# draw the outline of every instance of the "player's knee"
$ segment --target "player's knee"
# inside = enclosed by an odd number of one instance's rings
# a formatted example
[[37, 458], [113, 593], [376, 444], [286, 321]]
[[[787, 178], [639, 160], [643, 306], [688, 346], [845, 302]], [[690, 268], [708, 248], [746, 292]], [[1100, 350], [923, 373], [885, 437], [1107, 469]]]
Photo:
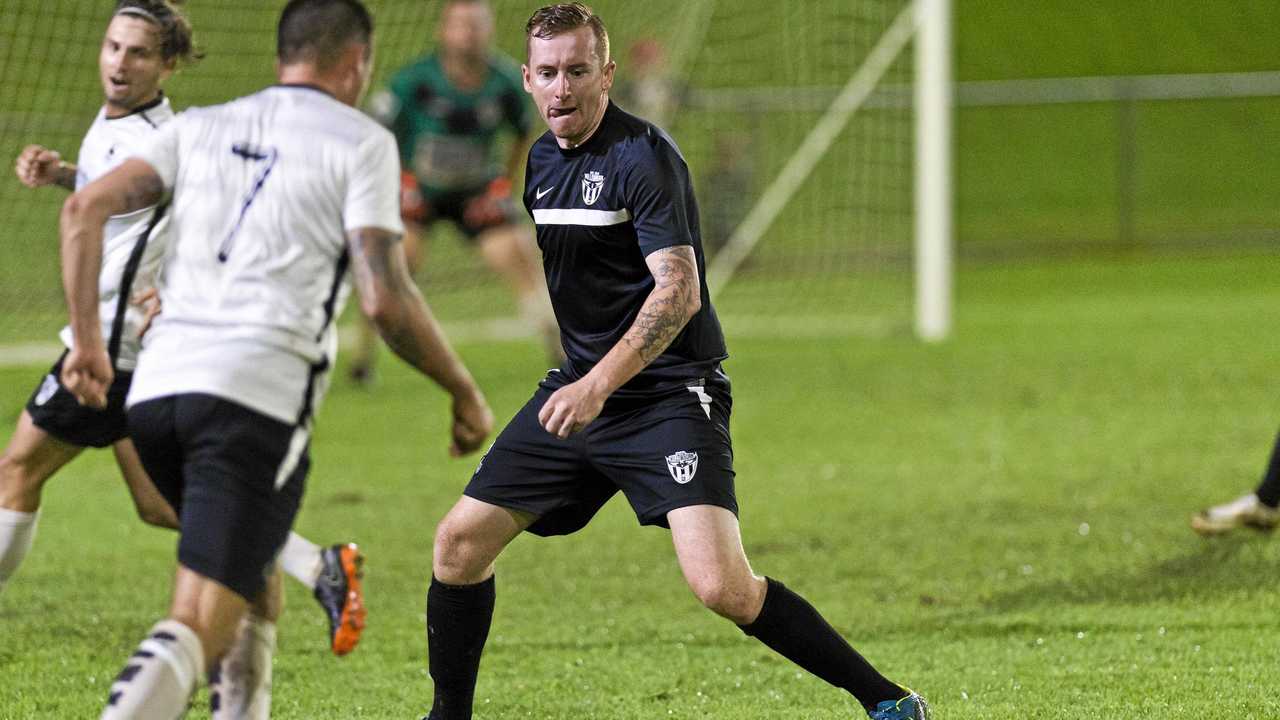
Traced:
[[750, 623], [758, 613], [757, 601], [749, 586], [726, 576], [712, 573], [690, 581], [690, 586], [695, 595], [704, 606], [715, 613], [739, 624]]
[[0, 458], [0, 494], [6, 496], [26, 496], [34, 493], [38, 494], [45, 478], [34, 463], [34, 458], [28, 455], [6, 451]]
[[488, 567], [489, 561], [484, 555], [481, 539], [476, 531], [450, 517], [446, 517], [437, 528], [434, 540], [433, 555], [433, 570], [437, 578], [443, 582], [465, 584]]

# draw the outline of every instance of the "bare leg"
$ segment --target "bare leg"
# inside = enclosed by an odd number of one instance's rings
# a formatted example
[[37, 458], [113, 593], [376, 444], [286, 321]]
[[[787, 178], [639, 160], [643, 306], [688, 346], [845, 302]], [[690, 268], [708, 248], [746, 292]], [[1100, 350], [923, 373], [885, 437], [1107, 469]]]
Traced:
[[10, 442], [0, 460], [0, 590], [16, 571], [31, 548], [36, 530], [42, 489], [45, 482], [81, 452], [82, 448], [60, 441], [34, 425], [29, 414], [23, 410]]
[[277, 637], [276, 623], [283, 609], [284, 601], [281, 574], [278, 568], [268, 580], [267, 587], [259, 595], [240, 622], [236, 637], [231, 647], [218, 664], [209, 674], [212, 716], [214, 720], [267, 720], [270, 716], [272, 685], [272, 659], [276, 649]]
[[178, 717], [183, 713], [206, 667], [211, 667], [231, 646], [248, 605], [247, 601], [226, 587], [179, 564], [175, 577], [173, 598], [169, 618], [156, 624], [114, 682], [102, 720], [124, 720]]
[[176, 574], [174, 596], [170, 610], [170, 617], [192, 629], [200, 639], [204, 650], [203, 658], [207, 667], [221, 657], [232, 644], [240, 621], [250, 605], [244, 598], [220, 583], [179, 564]]
[[883, 676], [842, 638], [809, 603], [776, 580], [759, 577], [752, 572], [743, 550], [737, 518], [729, 511], [719, 507], [704, 505], [677, 509], [667, 514], [677, 555], [683, 573], [694, 593], [710, 610], [737, 623], [743, 631], [819, 678], [854, 695], [867, 710], [875, 709], [880, 702], [897, 702], [907, 697], [908, 692]]
[[740, 625], [747, 625], [755, 621], [763, 605], [767, 587], [765, 579], [753, 573], [744, 551], [737, 518], [728, 510], [714, 506], [702, 505], [677, 509], [668, 514], [677, 558], [687, 583], [701, 602], [715, 613]]
[[63, 442], [35, 426], [29, 414], [24, 409], [9, 444], [0, 460], [0, 508], [21, 512], [35, 512], [39, 507], [42, 488], [45, 482], [59, 470], [82, 452], [83, 448]]
[[433, 572], [436, 579], [451, 585], [472, 585], [486, 580], [494, 574], [494, 562], [506, 545], [535, 520], [533, 516], [486, 503], [463, 495], [437, 526], [433, 551]]
[[434, 720], [470, 720], [481, 655], [487, 638], [495, 601], [494, 561], [507, 544], [536, 518], [463, 496], [441, 522], [436, 533], [433, 561], [433, 577], [427, 600], [427, 621], [430, 673], [434, 683], [434, 696], [430, 717]]

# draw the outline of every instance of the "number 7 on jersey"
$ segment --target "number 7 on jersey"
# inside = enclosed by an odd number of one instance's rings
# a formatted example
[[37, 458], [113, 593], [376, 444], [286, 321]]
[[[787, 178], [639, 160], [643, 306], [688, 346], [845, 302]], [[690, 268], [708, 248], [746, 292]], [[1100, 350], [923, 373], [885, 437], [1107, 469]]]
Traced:
[[241, 227], [247, 212], [270, 174], [278, 156], [277, 150], [273, 148], [262, 148], [246, 143], [236, 143], [232, 145], [231, 152], [249, 162], [257, 162], [263, 164], [254, 178], [253, 184], [243, 200], [238, 217], [219, 248], [218, 257], [220, 262], [225, 263], [228, 259], [236, 237]]

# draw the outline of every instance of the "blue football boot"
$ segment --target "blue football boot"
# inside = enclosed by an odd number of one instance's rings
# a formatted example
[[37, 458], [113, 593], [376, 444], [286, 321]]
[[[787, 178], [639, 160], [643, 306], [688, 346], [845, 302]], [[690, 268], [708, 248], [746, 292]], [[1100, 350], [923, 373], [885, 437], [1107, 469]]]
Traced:
[[880, 702], [875, 709], [867, 713], [872, 720], [929, 720], [930, 716], [928, 706], [924, 698], [913, 691], [908, 696], [899, 700], [889, 700]]

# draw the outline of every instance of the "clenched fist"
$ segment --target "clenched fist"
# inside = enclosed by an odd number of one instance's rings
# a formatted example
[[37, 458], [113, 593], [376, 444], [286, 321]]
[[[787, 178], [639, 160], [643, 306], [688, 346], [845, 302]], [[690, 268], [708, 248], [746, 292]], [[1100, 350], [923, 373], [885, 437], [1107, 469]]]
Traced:
[[57, 151], [51, 150], [39, 145], [28, 145], [18, 156], [15, 163], [15, 173], [20, 181], [27, 186], [33, 188], [64, 182], [63, 174], [64, 170], [61, 156]]

